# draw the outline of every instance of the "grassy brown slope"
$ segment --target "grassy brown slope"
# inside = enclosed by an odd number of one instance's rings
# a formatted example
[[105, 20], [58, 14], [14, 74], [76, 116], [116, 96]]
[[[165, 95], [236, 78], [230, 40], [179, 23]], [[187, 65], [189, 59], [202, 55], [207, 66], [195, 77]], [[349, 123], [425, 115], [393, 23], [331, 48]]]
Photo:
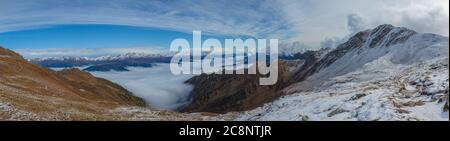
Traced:
[[[75, 69], [66, 70], [58, 72], [37, 66], [29, 63], [18, 54], [4, 48], [0, 47], [0, 103], [7, 103], [17, 111], [26, 111], [22, 113], [32, 113], [31, 115], [23, 114], [23, 116], [28, 116], [32, 115], [39, 116], [34, 119], [57, 119], [80, 120], [85, 120], [108, 119], [114, 117], [103, 117], [101, 113], [114, 108], [124, 106], [144, 106], [145, 104], [141, 99], [131, 95], [131, 93], [118, 85], [104, 79], [97, 78], [86, 72]], [[20, 116], [20, 112], [10, 113], [6, 110], [2, 111], [0, 106], [0, 119], [10, 119], [14, 116]], [[19, 117], [15, 118], [24, 119]]]

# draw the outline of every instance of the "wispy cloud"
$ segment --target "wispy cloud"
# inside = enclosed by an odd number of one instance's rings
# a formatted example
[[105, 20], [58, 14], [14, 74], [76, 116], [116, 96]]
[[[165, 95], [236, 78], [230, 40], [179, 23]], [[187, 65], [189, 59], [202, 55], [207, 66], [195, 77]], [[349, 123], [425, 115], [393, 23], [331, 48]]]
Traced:
[[[316, 44], [328, 37], [342, 37], [354, 32], [352, 28], [348, 22], [349, 18], [359, 18], [349, 20], [360, 20], [359, 28], [369, 29], [381, 24], [392, 24], [396, 26], [404, 26], [420, 32], [426, 32], [435, 33], [447, 36], [449, 35], [449, 0], [443, 0], [360, 0], [287, 0], [276, 1], [284, 14], [285, 18], [290, 24], [295, 35], [291, 36], [291, 40], [303, 42], [309, 44]], [[358, 17], [349, 17], [349, 15], [358, 15]]]
[[363, 18], [365, 23], [361, 28], [371, 28], [380, 24], [393, 24], [397, 26], [404, 26], [422, 32], [430, 32], [448, 36], [449, 18], [448, 0], [367, 0], [363, 1], [359, 0], [253, 0], [242, 1], [238, 0], [181, 0], [148, 1], [144, 0], [114, 0], [102, 1], [80, 0], [41, 0], [37, 1], [23, 0], [1, 0], [0, 9], [0, 32], [19, 30], [59, 24], [108, 24], [125, 25], [160, 28], [186, 32], [190, 33], [193, 29], [211, 33], [227, 35], [245, 35], [257, 37], [274, 38], [291, 41], [299, 41], [308, 45], [314, 45], [318, 46], [321, 41], [328, 37], [343, 37], [353, 30], [347, 26], [347, 17], [351, 14], [356, 14]]
[[9, 0], [2, 0], [0, 7], [0, 31], [4, 32], [6, 31], [17, 30], [55, 24], [78, 24], [83, 23], [128, 25], [137, 26], [163, 28], [181, 31], [190, 32], [193, 30], [203, 30], [203, 31], [217, 34], [234, 35], [265, 36], [271, 34], [282, 34], [283, 29], [287, 28], [283, 21], [273, 7], [267, 5], [268, 2], [256, 0], [244, 1], [229, 1], [225, 0], [217, 1], [193, 1], [189, 0], [177, 1], [170, 0], [166, 1], [128, 0], [93, 1], [85, 0], [47, 0], [33, 1], [21, 0], [17, 1]]

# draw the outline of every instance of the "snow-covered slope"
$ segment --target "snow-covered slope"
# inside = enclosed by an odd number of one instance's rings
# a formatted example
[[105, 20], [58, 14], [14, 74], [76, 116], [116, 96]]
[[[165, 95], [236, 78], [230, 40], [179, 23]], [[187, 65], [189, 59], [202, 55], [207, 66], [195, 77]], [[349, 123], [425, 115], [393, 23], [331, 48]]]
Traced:
[[[449, 52], [448, 47], [448, 38], [433, 34], [421, 34], [405, 28], [397, 27], [390, 25], [381, 25], [374, 29], [361, 32], [352, 37], [347, 42], [342, 44], [332, 51], [323, 57], [309, 68], [302, 68], [303, 70], [298, 73], [297, 77], [299, 82], [286, 89], [287, 94], [301, 91], [310, 90], [320, 85], [331, 78], [349, 73], [360, 69], [366, 64], [374, 61], [382, 57], [386, 57], [386, 60], [396, 65], [407, 64], [412, 64], [440, 57], [448, 57]], [[378, 69], [385, 69], [383, 68], [375, 68]]]
[[[394, 65], [384, 57], [366, 65], [362, 69], [348, 74], [333, 78], [326, 82], [327, 87], [320, 87], [313, 91], [296, 93], [282, 98], [274, 102], [250, 111], [237, 114], [236, 120], [339, 120], [359, 120], [363, 121], [380, 120], [449, 120], [448, 115], [448, 109], [444, 112], [444, 104], [448, 104], [448, 58], [444, 58], [440, 59], [412, 65]], [[381, 67], [386, 67], [386, 69], [378, 69]]]
[[235, 116], [237, 120], [366, 120], [449, 120], [448, 115], [448, 64], [449, 51], [448, 38], [432, 34], [421, 34], [405, 28], [394, 27], [390, 25], [382, 25], [374, 29], [361, 32], [357, 34], [348, 41], [326, 55], [308, 68], [303, 68], [296, 77], [303, 77], [300, 82], [292, 85], [284, 90], [288, 95], [264, 106], [247, 112], [226, 114], [226, 116]]

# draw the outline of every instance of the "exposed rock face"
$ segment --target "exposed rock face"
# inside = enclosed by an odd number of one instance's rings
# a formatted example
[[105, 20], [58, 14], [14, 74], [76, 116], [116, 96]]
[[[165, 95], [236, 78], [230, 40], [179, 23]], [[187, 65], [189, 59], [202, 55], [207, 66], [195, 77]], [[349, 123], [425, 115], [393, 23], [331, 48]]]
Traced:
[[283, 61], [279, 63], [279, 72], [277, 84], [269, 86], [265, 86], [259, 85], [259, 75], [246, 74], [244, 75], [229, 75], [209, 74], [211, 75], [203, 74], [189, 79], [186, 83], [195, 85], [191, 93], [193, 102], [182, 110], [186, 112], [206, 112], [223, 113], [231, 111], [239, 111], [252, 109], [261, 106], [265, 103], [269, 102], [281, 96], [283, 94], [278, 90], [280, 90], [288, 85], [287, 80], [289, 80], [291, 75], [290, 72], [292, 67], [300, 64], [302, 62], [296, 61]]
[[445, 101], [445, 103], [443, 109], [444, 112], [448, 112], [449, 110], [449, 89], [448, 86], [444, 93], [444, 96], [442, 98], [443, 100], [441, 101]]
[[[4, 48], [0, 47], [0, 102], [21, 111], [26, 111], [42, 118], [68, 119], [78, 120], [89, 119], [102, 119], [99, 113], [103, 112], [108, 109], [123, 106], [144, 106], [145, 104], [141, 99], [131, 95], [131, 93], [120, 86], [103, 79], [97, 78], [86, 72], [75, 69], [64, 70], [59, 72], [54, 71], [34, 65], [29, 63], [18, 54]], [[12, 115], [0, 108], [0, 119], [15, 119]]]

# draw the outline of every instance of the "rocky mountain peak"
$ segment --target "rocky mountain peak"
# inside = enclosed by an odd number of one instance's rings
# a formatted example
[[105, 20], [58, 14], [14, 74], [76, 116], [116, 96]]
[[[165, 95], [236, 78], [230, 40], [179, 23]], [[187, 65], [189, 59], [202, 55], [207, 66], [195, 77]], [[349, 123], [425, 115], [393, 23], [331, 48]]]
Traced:
[[346, 51], [355, 48], [368, 47], [372, 48], [377, 47], [382, 47], [391, 46], [396, 44], [403, 43], [412, 36], [417, 34], [417, 32], [403, 27], [396, 27], [392, 25], [388, 24], [384, 24], [376, 27], [376, 28], [363, 31], [357, 33], [351, 37], [350, 37], [348, 41], [338, 46], [335, 50], [340, 51]]
[[395, 27], [391, 25], [385, 24], [386, 25], [381, 25], [372, 30], [371, 31], [370, 35], [368, 38], [367, 45], [371, 48], [379, 46], [382, 47], [394, 45], [400, 43], [402, 43], [408, 39], [413, 35], [417, 34], [418, 33], [414, 31], [403, 27]]

